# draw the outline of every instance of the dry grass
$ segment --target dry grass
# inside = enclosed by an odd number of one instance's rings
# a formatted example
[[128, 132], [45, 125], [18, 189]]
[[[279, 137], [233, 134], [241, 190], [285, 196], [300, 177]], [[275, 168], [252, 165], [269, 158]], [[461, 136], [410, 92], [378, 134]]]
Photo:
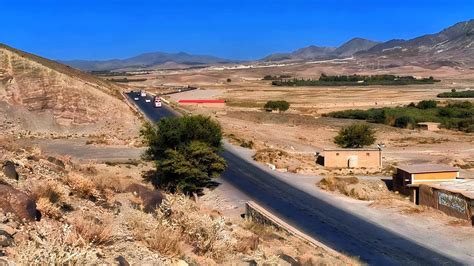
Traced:
[[16, 242], [18, 252], [13, 254], [13, 260], [19, 265], [81, 265], [92, 264], [97, 260], [96, 253], [91, 246], [86, 244], [82, 239], [70, 226], [63, 224], [59, 224], [43, 221], [28, 229], [27, 234], [27, 238], [23, 241]]
[[63, 214], [60, 208], [57, 204], [54, 204], [46, 198], [40, 198], [40, 199], [36, 201], [37, 208], [41, 213], [42, 215], [58, 220], [62, 218]]
[[96, 176], [92, 178], [91, 179], [94, 184], [96, 189], [101, 192], [105, 194], [109, 190], [116, 193], [120, 193], [125, 191], [125, 189], [133, 182], [128, 178], [120, 176]]
[[73, 226], [76, 233], [81, 236], [84, 240], [90, 244], [99, 245], [108, 245], [112, 243], [114, 239], [113, 233], [114, 231], [114, 227], [112, 221], [113, 219], [110, 217], [100, 220], [94, 217], [81, 217], [79, 216], [72, 219], [71, 223]]
[[59, 182], [52, 180], [50, 180], [45, 183], [39, 185], [33, 188], [31, 195], [35, 200], [38, 200], [42, 198], [48, 199], [50, 203], [59, 203], [63, 201], [64, 199], [65, 193], [64, 189]]
[[180, 234], [169, 225], [160, 223], [150, 215], [139, 212], [138, 211], [137, 214], [131, 218], [129, 222], [133, 236], [136, 240], [141, 241], [150, 249], [158, 252], [162, 255], [172, 257], [178, 257], [183, 253], [180, 241], [181, 237]]
[[31, 196], [35, 199], [37, 206], [38, 210], [40, 210], [42, 214], [55, 219], [61, 219], [63, 215], [61, 207], [64, 203], [66, 193], [64, 189], [58, 181], [50, 180], [45, 183], [37, 186], [32, 189]]
[[236, 252], [246, 254], [250, 254], [258, 249], [262, 241], [261, 240], [259, 236], [255, 234], [250, 234], [252, 235], [244, 236], [240, 236], [238, 237], [238, 241], [235, 246], [234, 249]]
[[98, 195], [98, 191], [96, 189], [95, 185], [90, 179], [86, 178], [79, 174], [75, 173], [69, 173], [65, 178], [65, 183], [71, 187], [74, 192], [75, 192], [81, 197], [88, 199], [96, 199]]
[[277, 232], [277, 228], [267, 225], [261, 224], [249, 219], [247, 219], [242, 224], [243, 228], [252, 232], [264, 241], [269, 240], [281, 238]]
[[335, 191], [350, 197], [361, 200], [377, 200], [390, 198], [395, 197], [388, 189], [384, 182], [380, 180], [368, 179], [360, 179], [354, 176], [350, 177], [338, 177], [330, 176], [322, 179], [317, 185], [321, 188], [325, 190], [331, 191]]
[[194, 251], [197, 255], [201, 255], [209, 257], [217, 261], [223, 261], [228, 254], [228, 251], [233, 249], [233, 245], [235, 244], [235, 240], [231, 234], [229, 234], [229, 230], [226, 226], [225, 221], [222, 217], [212, 219], [209, 215], [203, 215], [194, 203], [187, 198], [181, 195], [175, 195], [166, 198], [161, 205], [159, 211], [159, 217], [166, 223], [172, 224], [179, 229], [185, 241], [193, 247]]

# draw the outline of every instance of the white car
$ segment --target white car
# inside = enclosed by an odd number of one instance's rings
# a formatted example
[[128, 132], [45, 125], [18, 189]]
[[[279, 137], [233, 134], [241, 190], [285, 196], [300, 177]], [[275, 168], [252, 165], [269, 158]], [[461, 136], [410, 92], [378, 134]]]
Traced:
[[145, 102], [149, 103], [150, 101], [151, 103], [151, 99], [147, 98], [146, 100], [145, 98]]
[[139, 97], [134, 97], [134, 100], [137, 101], [139, 100]]

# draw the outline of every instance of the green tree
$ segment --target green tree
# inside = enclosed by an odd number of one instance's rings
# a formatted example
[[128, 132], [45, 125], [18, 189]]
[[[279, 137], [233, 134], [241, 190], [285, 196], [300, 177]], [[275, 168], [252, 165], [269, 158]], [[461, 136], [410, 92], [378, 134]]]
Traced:
[[156, 174], [150, 178], [155, 185], [172, 192], [179, 191], [189, 194], [201, 191], [203, 187], [207, 186], [210, 182], [212, 178], [218, 177], [226, 168], [226, 163], [224, 159], [218, 155], [221, 145], [222, 133], [220, 125], [208, 117], [200, 116], [183, 116], [185, 117], [161, 119], [157, 124], [146, 123], [142, 129], [141, 134], [148, 146], [144, 156], [147, 159], [155, 161], [156, 167]]
[[375, 131], [371, 127], [366, 124], [356, 123], [341, 129], [338, 134], [334, 139], [334, 142], [339, 146], [345, 148], [361, 148], [361, 147], [373, 144], [375, 141]]
[[403, 128], [408, 128], [412, 129], [415, 127], [416, 123], [415, 119], [413, 117], [405, 115], [406, 116], [401, 116], [396, 118], [394, 122], [394, 126], [396, 127]]
[[425, 109], [436, 108], [437, 106], [437, 102], [433, 100], [423, 100], [419, 102], [416, 107], [420, 109]]
[[265, 109], [276, 110], [281, 111], [279, 112], [284, 112], [288, 110], [290, 106], [290, 105], [287, 101], [281, 100], [279, 101], [268, 101], [264, 106]]

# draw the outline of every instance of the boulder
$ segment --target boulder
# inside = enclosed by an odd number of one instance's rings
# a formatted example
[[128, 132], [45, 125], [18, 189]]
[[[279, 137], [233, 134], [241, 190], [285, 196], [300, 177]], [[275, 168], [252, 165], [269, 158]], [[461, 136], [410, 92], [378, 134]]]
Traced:
[[119, 266], [128, 266], [130, 265], [128, 261], [122, 256], [121, 255], [115, 258], [115, 259], [118, 263]]
[[17, 180], [19, 179], [19, 176], [16, 170], [16, 168], [15, 163], [14, 163], [11, 161], [6, 161], [3, 165], [3, 172], [6, 177]]
[[50, 162], [61, 168], [61, 169], [65, 169], [65, 163], [61, 160], [51, 156], [50, 156], [46, 159]]
[[141, 199], [143, 206], [143, 210], [148, 213], [153, 212], [155, 211], [157, 207], [161, 204], [163, 199], [163, 195], [160, 190], [152, 190], [142, 185], [138, 184], [132, 184], [127, 187], [126, 192], [130, 192], [137, 196]]
[[0, 229], [0, 247], [7, 247], [11, 245], [13, 241], [13, 239], [12, 235], [3, 230]]
[[15, 215], [19, 220], [24, 220], [28, 222], [35, 221], [35, 220], [39, 221], [41, 218], [41, 214], [36, 208], [36, 204], [34, 200], [26, 194], [10, 186], [0, 184], [0, 209], [5, 213], [11, 213]]

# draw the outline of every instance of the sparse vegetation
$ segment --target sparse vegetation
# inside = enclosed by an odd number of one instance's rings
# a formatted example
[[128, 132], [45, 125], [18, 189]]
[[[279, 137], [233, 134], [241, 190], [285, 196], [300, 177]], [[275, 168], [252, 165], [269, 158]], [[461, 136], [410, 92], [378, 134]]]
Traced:
[[380, 180], [362, 179], [353, 176], [349, 177], [338, 177], [330, 176], [322, 179], [318, 184], [319, 187], [325, 190], [338, 192], [347, 196], [361, 200], [377, 200], [390, 198], [395, 197], [389, 191], [384, 182]]
[[291, 78], [291, 75], [281, 74], [283, 75], [274, 75], [276, 76], [270, 75], [265, 75], [262, 80], [279, 80]]
[[263, 107], [267, 110], [277, 110], [281, 112], [284, 112], [288, 110], [290, 106], [290, 104], [286, 101], [284, 100], [272, 101], [273, 100], [269, 101]]
[[474, 132], [474, 107], [472, 103], [468, 102], [450, 102], [444, 106], [438, 106], [435, 101], [423, 101], [416, 104], [411, 104], [405, 107], [383, 108], [374, 108], [367, 110], [349, 110], [333, 112], [326, 114], [331, 117], [338, 118], [365, 120], [369, 122], [385, 124], [398, 127], [407, 128], [414, 128], [414, 125], [421, 122], [437, 122], [447, 129], [455, 129], [467, 132]]
[[109, 81], [120, 83], [138, 82], [142, 82], [148, 80], [145, 78], [137, 78], [133, 79], [123, 78], [112, 78], [110, 79], [106, 79]]
[[453, 90], [455, 91], [441, 93], [437, 95], [437, 97], [442, 98], [474, 98], [474, 90], [458, 91], [457, 92], [454, 88]]
[[376, 139], [375, 138], [375, 132], [369, 125], [360, 123], [356, 123], [341, 129], [338, 134], [334, 139], [334, 142], [341, 147], [348, 148], [360, 148], [374, 143]]
[[112, 222], [112, 217], [104, 220], [100, 220], [94, 217], [75, 217], [71, 222], [75, 231], [86, 241], [90, 244], [97, 245], [107, 245], [113, 242], [113, 236], [114, 228]]
[[154, 184], [164, 189], [171, 191], [181, 191], [188, 194], [200, 191], [210, 183], [211, 179], [217, 177], [223, 172], [226, 167], [226, 161], [216, 153], [221, 149], [222, 132], [219, 124], [208, 117], [200, 116], [183, 116], [185, 117], [161, 119], [156, 125], [145, 124], [141, 133], [149, 147], [144, 158], [155, 161], [157, 168], [156, 174], [152, 179]]
[[276, 80], [272, 81], [272, 85], [277, 86], [358, 86], [381, 85], [403, 85], [426, 84], [432, 84], [440, 81], [433, 78], [433, 77], [418, 79], [412, 76], [379, 75], [373, 75], [369, 76], [361, 75], [351, 75], [329, 76], [322, 73], [319, 79], [296, 79]]

